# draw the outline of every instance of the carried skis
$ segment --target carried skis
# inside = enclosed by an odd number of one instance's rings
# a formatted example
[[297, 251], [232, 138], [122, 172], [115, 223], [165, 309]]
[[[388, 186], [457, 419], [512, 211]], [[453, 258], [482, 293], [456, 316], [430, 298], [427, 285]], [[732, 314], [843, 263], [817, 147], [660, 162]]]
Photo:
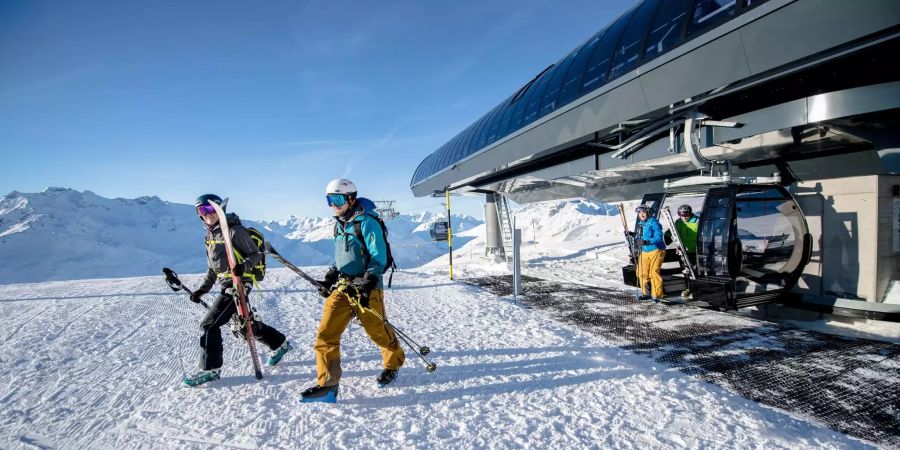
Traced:
[[688, 258], [688, 254], [679, 235], [670, 211], [669, 207], [667, 206], [663, 208], [663, 213], [669, 226], [671, 237], [677, 248], [679, 256], [687, 274], [693, 281], [697, 278], [692, 265]]
[[272, 246], [270, 242], [266, 241], [264, 244], [266, 251], [266, 253], [272, 256], [283, 265], [291, 270], [318, 289], [324, 287], [317, 280], [287, 260]]
[[234, 269], [236, 265], [235, 257], [226, 215], [221, 206], [210, 200], [208, 202], [216, 211], [223, 236], [229, 268], [232, 272], [232, 278], [234, 291], [236, 295], [234, 300], [239, 314], [245, 327], [246, 339], [250, 352], [256, 379], [262, 379], [263, 377], [260, 365], [259, 357], [255, 347], [255, 338], [253, 328], [253, 320], [242, 281], [239, 277], [234, 275]]
[[630, 261], [632, 265], [636, 265], [639, 259], [639, 255], [636, 255], [635, 244], [635, 236], [629, 232], [627, 220], [625, 213], [624, 206], [621, 202], [617, 206], [619, 211], [626, 237], [629, 247], [629, 255]]

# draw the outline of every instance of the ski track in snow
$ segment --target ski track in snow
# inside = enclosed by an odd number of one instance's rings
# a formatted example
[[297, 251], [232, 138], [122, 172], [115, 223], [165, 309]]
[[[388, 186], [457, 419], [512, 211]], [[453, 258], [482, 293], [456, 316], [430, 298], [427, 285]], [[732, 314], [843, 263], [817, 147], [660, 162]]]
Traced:
[[[315, 381], [312, 344], [323, 301], [307, 284], [285, 269], [270, 269], [262, 289], [250, 295], [265, 321], [286, 333], [296, 346], [276, 369], [264, 367], [265, 380], [254, 380], [246, 344], [233, 338], [224, 326], [225, 363], [222, 380], [197, 388], [180, 387], [182, 372], [196, 367], [201, 309], [167, 288], [162, 276], [112, 280], [93, 280], [0, 286], [0, 302], [9, 317], [0, 328], [2, 369], [0, 389], [0, 448], [23, 448], [397, 448], [857, 448], [869, 445], [813, 422], [759, 405], [715, 386], [616, 347], [597, 337], [462, 283], [450, 282], [442, 272], [425, 270], [397, 272], [387, 298], [389, 318], [416, 341], [431, 348], [437, 372], [426, 374], [419, 358], [410, 352], [395, 384], [379, 390], [373, 380], [380, 371], [380, 355], [359, 326], [352, 324], [342, 340], [343, 374], [339, 404], [298, 404], [299, 393]], [[590, 273], [571, 274], [572, 259], [565, 266], [550, 259], [530, 271], [545, 276], [584, 278]], [[603, 252], [620, 250], [601, 247], [584, 256], [601, 268]], [[183, 276], [186, 286], [197, 286], [200, 275]], [[324, 268], [310, 268], [312, 275], [320, 276]]]

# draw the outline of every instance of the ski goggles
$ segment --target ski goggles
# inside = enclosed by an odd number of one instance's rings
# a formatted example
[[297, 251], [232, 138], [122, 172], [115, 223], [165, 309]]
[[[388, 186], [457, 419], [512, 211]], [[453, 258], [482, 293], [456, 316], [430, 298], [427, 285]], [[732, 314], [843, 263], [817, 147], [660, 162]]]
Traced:
[[326, 194], [326, 199], [329, 206], [335, 206], [339, 207], [345, 205], [347, 202], [347, 196], [344, 194]]
[[197, 207], [197, 213], [202, 216], [216, 214], [216, 212], [215, 208], [211, 205], [201, 205]]

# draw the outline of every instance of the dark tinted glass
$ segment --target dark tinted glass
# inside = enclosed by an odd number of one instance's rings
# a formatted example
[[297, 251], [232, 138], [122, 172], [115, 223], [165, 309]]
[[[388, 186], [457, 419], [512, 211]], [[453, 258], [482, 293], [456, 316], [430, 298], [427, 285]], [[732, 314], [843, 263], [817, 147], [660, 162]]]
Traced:
[[732, 198], [730, 193], [722, 193], [720, 194], [712, 194], [707, 198], [705, 206], [701, 214], [697, 247], [698, 253], [698, 267], [701, 275], [714, 276], [729, 276], [728, 262], [729, 242], [731, 231], [731, 204]]
[[534, 93], [528, 100], [525, 110], [522, 125], [527, 125], [536, 119], [538, 115], [545, 90], [550, 81], [558, 70], [559, 66], [558, 65], [549, 71], [539, 80], [533, 86]]
[[735, 0], [696, 0], [695, 2], [691, 21], [688, 28], [688, 36], [696, 35], [700, 33], [727, 21], [734, 17], [734, 12]]
[[577, 97], [581, 86], [581, 78], [585, 68], [596, 46], [600, 41], [606, 29], [604, 29], [593, 37], [578, 50], [561, 86], [560, 93], [557, 99], [557, 108], [567, 104]]
[[540, 109], [538, 113], [538, 117], [544, 116], [556, 108], [556, 102], [559, 95], [561, 86], [570, 67], [574, 59], [577, 55], [577, 52], [573, 52], [564, 59], [559, 65], [552, 78], [549, 80], [544, 92]]
[[[523, 96], [516, 102], [516, 108], [511, 117], [509, 132], [513, 132], [521, 128], [524, 122], [525, 111], [530, 103], [536, 92], [539, 84], [550, 76], [550, 70], [548, 70], [530, 86]], [[536, 95], [541, 95], [542, 93]]]
[[499, 126], [497, 132], [497, 140], [505, 136], [509, 133], [510, 126], [510, 122], [514, 111], [518, 102], [513, 102], [510, 100], [504, 110], [503, 114], [498, 122]]
[[659, 4], [659, 0], [645, 0], [633, 15], [618, 44], [612, 62], [609, 77], [610, 80], [614, 79], [637, 67], [644, 41]]
[[432, 174], [438, 172], [445, 165], [445, 161], [448, 155], [444, 152], [445, 146], [441, 146], [436, 152], [435, 158], [431, 172]]
[[742, 5], [745, 10], [750, 9], [764, 3], [769, 0], [742, 0]]
[[510, 109], [509, 104], [510, 99], [506, 99], [499, 107], [491, 124], [486, 135], [485, 141], [485, 145], [489, 145], [501, 138], [502, 136], [499, 131], [504, 118], [508, 121], [508, 113]]
[[486, 139], [490, 128], [492, 124], [496, 117], [497, 113], [501, 108], [497, 106], [486, 115], [486, 119], [477, 137], [475, 148], [470, 154], [483, 148], [486, 144]]
[[603, 85], [606, 81], [606, 77], [611, 60], [621, 36], [635, 9], [632, 9], [617, 20], [610, 28], [598, 44], [582, 77], [582, 83], [580, 94], [586, 93]]
[[450, 161], [453, 162], [459, 161], [461, 158], [462, 147], [460, 144], [461, 134], [459, 134], [448, 142], [448, 152], [451, 156], [450, 157]]
[[644, 45], [644, 60], [648, 61], [672, 49], [679, 43], [683, 26], [687, 18], [688, 10], [690, 6], [691, 0], [666, 0], [661, 3]]
[[475, 122], [467, 128], [460, 147], [462, 156], [463, 155], [469, 154], [468, 150], [470, 146], [472, 139], [473, 135], [474, 135], [477, 128], [478, 122]]
[[472, 134], [472, 135], [467, 144], [465, 150], [463, 154], [468, 155], [473, 153], [479, 148], [477, 145], [479, 136], [482, 130], [484, 125], [487, 120], [490, 112], [484, 116], [477, 122]]

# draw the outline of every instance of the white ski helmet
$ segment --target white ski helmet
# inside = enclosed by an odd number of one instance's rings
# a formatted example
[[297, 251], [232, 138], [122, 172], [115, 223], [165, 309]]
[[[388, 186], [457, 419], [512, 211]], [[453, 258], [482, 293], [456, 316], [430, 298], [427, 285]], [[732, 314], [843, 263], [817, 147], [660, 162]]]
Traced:
[[355, 184], [351, 181], [343, 178], [339, 178], [331, 181], [327, 184], [325, 194], [341, 194], [355, 196], [357, 192], [357, 188]]

